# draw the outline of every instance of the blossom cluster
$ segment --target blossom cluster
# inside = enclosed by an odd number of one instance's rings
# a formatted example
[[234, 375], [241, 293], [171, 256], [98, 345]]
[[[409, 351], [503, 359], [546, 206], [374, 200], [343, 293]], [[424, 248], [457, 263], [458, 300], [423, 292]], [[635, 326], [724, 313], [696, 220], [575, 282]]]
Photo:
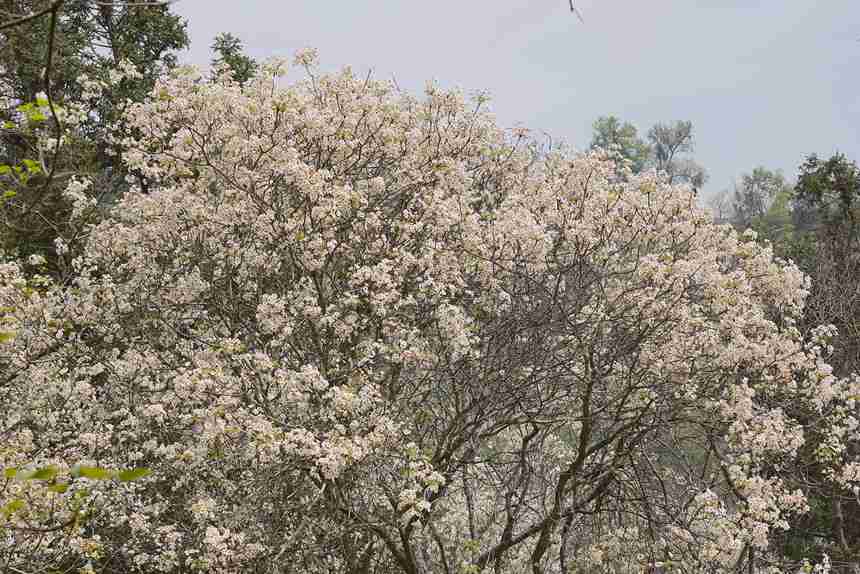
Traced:
[[[523, 134], [503, 131], [478, 99], [430, 86], [422, 99], [403, 94], [388, 82], [317, 71], [308, 52], [296, 58], [305, 76], [285, 86], [285, 61], [271, 62], [245, 85], [184, 69], [158, 83], [149, 101], [129, 107], [124, 159], [151, 184], [126, 195], [103, 222], [86, 230], [86, 244], [67, 283], [35, 282], [16, 262], [0, 265], [3, 342], [0, 348], [0, 466], [10, 469], [54, 468], [48, 489], [37, 479], [8, 478], [0, 490], [0, 555], [7, 564], [36, 563], [113, 572], [263, 571], [342, 572], [562, 572], [588, 569], [729, 572], [768, 554], [772, 535], [808, 508], [805, 494], [791, 479], [791, 463], [809, 441], [805, 413], [814, 412], [822, 460], [834, 485], [849, 492], [860, 484], [860, 463], [845, 444], [856, 431], [857, 382], [834, 379], [821, 346], [797, 328], [808, 284], [803, 274], [752, 239], [711, 223], [688, 188], [669, 185], [658, 173], [623, 174], [605, 153], [540, 152]], [[114, 469], [146, 466], [152, 474], [130, 483], [75, 478], [75, 463]], [[86, 209], [85, 182], [72, 182], [67, 192], [78, 213]]]

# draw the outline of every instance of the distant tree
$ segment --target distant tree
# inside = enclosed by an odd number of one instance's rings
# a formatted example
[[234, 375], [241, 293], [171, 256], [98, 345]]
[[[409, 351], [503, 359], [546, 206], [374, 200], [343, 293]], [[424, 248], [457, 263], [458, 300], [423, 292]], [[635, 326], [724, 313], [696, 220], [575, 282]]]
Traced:
[[752, 227], [756, 224], [763, 222], [775, 200], [780, 197], [782, 206], [786, 207], [791, 187], [786, 181], [782, 173], [778, 171], [772, 171], [760, 166], [755, 168], [750, 174], [742, 174], [740, 181], [736, 183], [732, 200], [732, 210], [735, 225], [743, 229]]
[[671, 124], [657, 123], [648, 131], [648, 138], [653, 147], [653, 153], [656, 166], [660, 171], [668, 171], [671, 167], [677, 153], [692, 152], [693, 148], [692, 121], [677, 121]]
[[636, 127], [627, 121], [623, 123], [615, 116], [601, 116], [593, 123], [593, 136], [590, 146], [592, 150], [598, 148], [616, 151], [624, 159], [629, 161], [633, 173], [640, 173], [646, 166], [652, 151], [648, 144], [639, 137]]
[[212, 65], [217, 69], [227, 68], [231, 71], [235, 80], [241, 85], [248, 81], [255, 73], [257, 69], [257, 62], [245, 54], [243, 50], [243, 44], [239, 38], [229, 33], [220, 33], [215, 38], [211, 48], [218, 56], [212, 60]]
[[798, 258], [802, 267], [813, 278], [813, 286], [807, 311], [809, 322], [835, 324], [840, 331], [833, 364], [845, 373], [860, 370], [860, 291], [856, 288], [860, 281], [860, 167], [840, 153], [824, 161], [812, 155], [801, 166], [794, 197], [795, 211], [799, 211], [798, 217], [810, 236], [805, 258]]
[[[767, 239], [777, 246], [794, 241], [795, 233], [795, 227], [793, 223], [792, 206], [793, 190], [792, 186], [787, 184], [775, 194], [765, 215], [761, 218], [757, 230]], [[779, 255], [783, 255], [782, 251], [778, 250]]]
[[614, 150], [622, 159], [627, 160], [633, 173], [639, 173], [648, 168], [652, 168], [666, 175], [670, 183], [685, 183], [691, 186], [696, 193], [707, 181], [707, 171], [687, 154], [693, 153], [693, 127], [691, 121], [678, 121], [671, 123], [657, 123], [648, 132], [646, 142], [639, 137], [636, 127], [628, 122], [623, 122], [614, 116], [601, 116], [593, 123], [593, 133], [590, 148]]
[[730, 223], [733, 219], [733, 205], [731, 192], [727, 189], [724, 189], [713, 195], [706, 200], [706, 205], [711, 211], [715, 222], [720, 223]]
[[691, 121], [676, 121], [671, 123], [657, 123], [649, 131], [647, 136], [650, 143], [652, 163], [655, 168], [668, 176], [670, 183], [687, 183], [697, 192], [707, 180], [707, 174], [705, 169], [695, 161], [687, 157], [680, 157], [685, 153], [692, 153], [694, 149], [693, 126]]
[[801, 167], [796, 190], [795, 203], [801, 214], [805, 214], [808, 219], [817, 219], [830, 233], [843, 236], [854, 235], [859, 220], [858, 211], [860, 204], [860, 170], [855, 162], [850, 160], [844, 154], [836, 154], [824, 162], [815, 155], [809, 156]]

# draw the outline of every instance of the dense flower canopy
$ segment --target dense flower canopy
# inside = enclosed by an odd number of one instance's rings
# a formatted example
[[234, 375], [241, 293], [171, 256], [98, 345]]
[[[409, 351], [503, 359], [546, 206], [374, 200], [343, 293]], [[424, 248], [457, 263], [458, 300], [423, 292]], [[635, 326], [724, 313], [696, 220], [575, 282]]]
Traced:
[[[752, 239], [711, 223], [688, 189], [669, 186], [658, 175], [625, 173], [599, 152], [584, 155], [537, 149], [523, 132], [506, 133], [485, 110], [485, 99], [430, 87], [419, 100], [388, 84], [351, 74], [320, 75], [307, 54], [299, 55], [304, 78], [285, 86], [283, 62], [272, 62], [241, 87], [227, 75], [208, 81], [189, 69], [159, 83], [148, 103], [133, 106], [127, 117], [136, 135], [124, 143], [130, 168], [149, 178], [148, 193], [131, 192], [89, 233], [83, 253], [68, 263], [75, 277], [60, 285], [38, 276], [38, 260], [0, 266], [3, 341], [0, 351], [0, 465], [7, 469], [52, 469], [42, 480], [25, 480], [8, 471], [0, 493], [1, 559], [21, 569], [37, 564], [111, 572], [640, 572], [655, 565], [677, 572], [732, 572], [755, 563], [771, 568], [770, 542], [807, 504], [794, 464], [800, 450], [813, 448], [833, 485], [850, 490], [860, 486], [860, 465], [844, 444], [856, 428], [857, 382], [834, 379], [826, 362], [827, 329], [804, 335], [796, 327], [806, 291], [804, 275]], [[130, 482], [89, 478], [80, 465], [115, 470], [146, 467], [150, 475]]]

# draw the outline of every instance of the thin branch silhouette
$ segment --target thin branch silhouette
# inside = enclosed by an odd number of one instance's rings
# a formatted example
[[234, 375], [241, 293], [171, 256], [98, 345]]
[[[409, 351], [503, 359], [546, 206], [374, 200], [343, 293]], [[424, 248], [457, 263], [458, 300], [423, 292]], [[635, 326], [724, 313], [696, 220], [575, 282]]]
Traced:
[[580, 12], [575, 6], [573, 0], [569, 0], [569, 4], [571, 12], [573, 12], [579, 19], [584, 24], [584, 20]]

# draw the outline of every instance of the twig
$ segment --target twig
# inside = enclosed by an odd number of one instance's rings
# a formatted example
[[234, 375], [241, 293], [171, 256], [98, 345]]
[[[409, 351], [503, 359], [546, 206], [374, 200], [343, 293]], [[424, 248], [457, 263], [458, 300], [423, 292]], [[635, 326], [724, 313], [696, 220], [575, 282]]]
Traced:
[[70, 518], [70, 519], [65, 522], [52, 527], [43, 528], [27, 526], [20, 526], [7, 524], [6, 527], [12, 530], [41, 533], [48, 533], [63, 530], [74, 525], [78, 519], [77, 513]]
[[49, 30], [46, 62], [43, 81], [49, 108], [56, 127], [56, 141], [54, 147], [54, 152], [49, 173], [43, 186], [43, 191], [46, 191], [52, 180], [57, 167], [57, 162], [62, 139], [63, 127], [55, 109], [50, 79], [53, 62], [53, 52], [56, 33], [56, 27], [58, 18], [58, 14], [64, 0], [56, 0], [52, 5], [50, 26]]
[[65, 0], [54, 0], [49, 6], [44, 9], [34, 13], [0, 25], [0, 31], [21, 25], [52, 12], [56, 12]]
[[569, 3], [570, 9], [575, 14], [584, 25], [584, 20], [580, 12], [574, 5], [573, 0], [569, 0]]

